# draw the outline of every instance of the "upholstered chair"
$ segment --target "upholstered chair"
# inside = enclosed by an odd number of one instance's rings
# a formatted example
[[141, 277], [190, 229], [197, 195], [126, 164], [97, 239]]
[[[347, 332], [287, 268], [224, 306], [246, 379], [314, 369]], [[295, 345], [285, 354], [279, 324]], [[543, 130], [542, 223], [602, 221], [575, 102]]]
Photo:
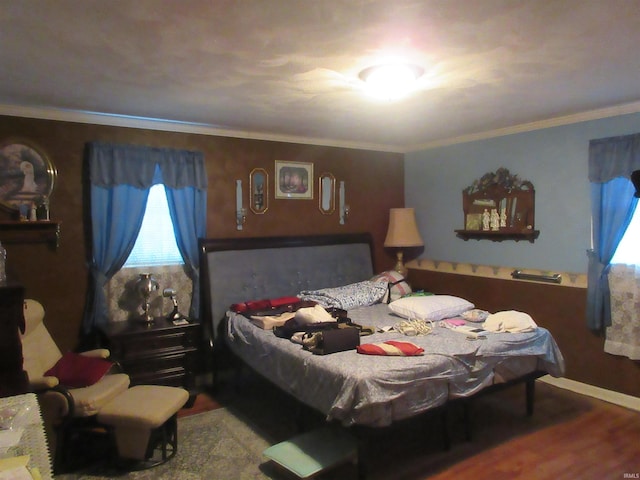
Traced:
[[122, 373], [112, 373], [114, 364], [107, 361], [109, 350], [100, 349], [80, 354], [67, 353], [63, 356], [44, 324], [45, 309], [37, 300], [26, 299], [24, 303], [25, 332], [22, 337], [24, 364], [24, 369], [27, 373], [31, 390], [38, 395], [51, 449], [53, 455], [54, 469], [57, 473], [65, 469], [66, 460], [72, 452], [65, 451], [65, 445], [70, 439], [74, 429], [90, 425], [101, 407], [129, 388], [129, 377]]

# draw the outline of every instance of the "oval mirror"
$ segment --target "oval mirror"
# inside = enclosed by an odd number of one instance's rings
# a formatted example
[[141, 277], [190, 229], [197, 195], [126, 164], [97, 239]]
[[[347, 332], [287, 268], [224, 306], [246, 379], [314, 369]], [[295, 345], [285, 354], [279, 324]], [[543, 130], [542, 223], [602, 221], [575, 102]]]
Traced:
[[258, 214], [264, 214], [268, 208], [268, 174], [266, 170], [262, 168], [255, 168], [250, 173], [249, 179], [250, 189], [250, 208], [253, 213]]
[[335, 177], [330, 173], [326, 172], [319, 175], [319, 209], [322, 214], [327, 215], [332, 214], [335, 209]]

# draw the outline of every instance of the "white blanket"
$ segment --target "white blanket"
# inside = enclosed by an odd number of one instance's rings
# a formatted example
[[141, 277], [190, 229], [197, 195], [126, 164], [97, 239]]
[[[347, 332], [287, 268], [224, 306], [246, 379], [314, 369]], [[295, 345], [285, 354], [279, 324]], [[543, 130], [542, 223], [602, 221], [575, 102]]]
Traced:
[[531, 316], [525, 313], [513, 310], [502, 311], [488, 316], [483, 325], [483, 329], [494, 332], [500, 332], [523, 333], [532, 331], [536, 329], [537, 325], [534, 321]]

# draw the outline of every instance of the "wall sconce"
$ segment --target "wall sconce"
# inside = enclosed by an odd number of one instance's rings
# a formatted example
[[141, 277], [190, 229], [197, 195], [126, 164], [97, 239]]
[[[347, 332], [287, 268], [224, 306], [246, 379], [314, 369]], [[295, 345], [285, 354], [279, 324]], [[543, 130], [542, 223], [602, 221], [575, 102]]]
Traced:
[[345, 182], [340, 180], [339, 185], [339, 224], [344, 225], [350, 212], [350, 208], [349, 205], [345, 204]]
[[237, 230], [243, 230], [243, 226], [246, 221], [246, 208], [243, 208], [242, 191], [242, 180], [236, 180], [236, 224]]
[[388, 231], [384, 243], [384, 247], [396, 248], [397, 261], [394, 270], [406, 277], [408, 271], [403, 262], [403, 248], [424, 246], [424, 244], [417, 227], [414, 208], [392, 208], [390, 211]]
[[242, 208], [236, 212], [236, 218], [237, 230], [243, 230], [243, 225], [245, 224], [246, 220], [246, 208]]

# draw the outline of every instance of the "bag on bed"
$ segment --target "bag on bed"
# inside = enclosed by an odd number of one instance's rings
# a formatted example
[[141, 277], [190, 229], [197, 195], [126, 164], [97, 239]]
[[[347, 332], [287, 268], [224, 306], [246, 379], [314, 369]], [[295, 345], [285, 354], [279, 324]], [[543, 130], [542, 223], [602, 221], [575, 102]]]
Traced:
[[360, 334], [358, 329], [354, 328], [339, 328], [341, 329], [328, 330], [304, 334], [303, 343], [303, 347], [307, 350], [318, 355], [323, 355], [356, 349], [360, 344]]
[[327, 330], [338, 329], [339, 327], [338, 322], [334, 321], [326, 322], [321, 322], [306, 324], [303, 325], [298, 323], [294, 317], [293, 319], [287, 320], [284, 325], [280, 326], [274, 327], [273, 332], [277, 337], [282, 338], [290, 339], [295, 333], [300, 332], [312, 333]]

